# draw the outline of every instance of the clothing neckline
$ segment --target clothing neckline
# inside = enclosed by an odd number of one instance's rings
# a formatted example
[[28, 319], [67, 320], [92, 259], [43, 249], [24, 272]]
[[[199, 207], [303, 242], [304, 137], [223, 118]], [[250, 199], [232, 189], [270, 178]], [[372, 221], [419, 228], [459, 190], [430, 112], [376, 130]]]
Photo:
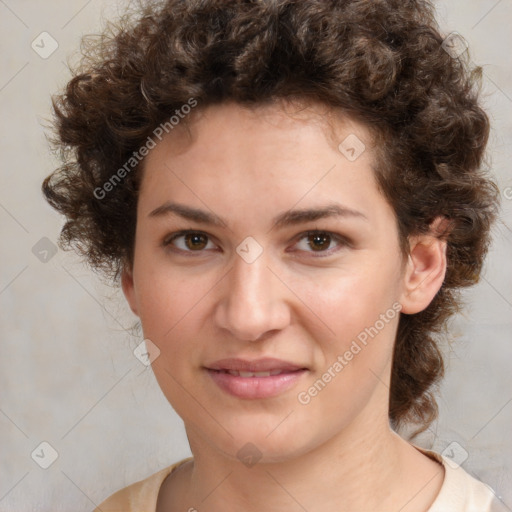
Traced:
[[[474, 478], [463, 469], [452, 461], [431, 450], [419, 447], [411, 443], [412, 446], [423, 454], [439, 464], [444, 470], [443, 482], [440, 490], [427, 512], [446, 512], [446, 510], [466, 510], [465, 505], [476, 499], [482, 510], [489, 510], [485, 506], [489, 505], [494, 497], [492, 491], [482, 483]], [[195, 460], [192, 455], [159, 471], [140, 483], [144, 485], [144, 495], [143, 502], [149, 512], [155, 512], [160, 491], [165, 479], [172, 473], [187, 462]]]
[[[449, 472], [442, 456], [431, 450], [419, 447], [411, 443], [412, 446], [421, 453], [440, 465], [444, 472], [443, 482], [440, 490], [434, 501], [427, 511], [428, 512], [437, 512], [437, 508], [442, 505], [441, 500], [444, 500], [443, 496], [447, 493], [442, 491], [449, 485], [452, 479], [449, 476]], [[195, 459], [192, 455], [160, 471], [163, 475], [158, 479], [157, 486], [157, 491], [152, 504], [151, 512], [156, 512], [156, 507], [161, 488], [166, 478], [172, 474], [173, 472], [186, 463]]]

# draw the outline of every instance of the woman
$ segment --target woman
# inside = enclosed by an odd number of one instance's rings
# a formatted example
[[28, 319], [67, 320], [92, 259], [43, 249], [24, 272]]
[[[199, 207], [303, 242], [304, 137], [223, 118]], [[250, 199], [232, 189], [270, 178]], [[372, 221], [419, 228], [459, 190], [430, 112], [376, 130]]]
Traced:
[[442, 456], [414, 446], [396, 433], [408, 426], [424, 431], [438, 413], [432, 391], [444, 372], [438, 334], [457, 307], [457, 290], [478, 281], [497, 207], [496, 187], [480, 168], [489, 132], [488, 118], [479, 105], [476, 78], [457, 50], [438, 33], [430, 4], [420, 1], [185, 1], [173, 0], [145, 7], [110, 38], [103, 39], [55, 102], [57, 145], [65, 149], [63, 166], [44, 181], [43, 190], [50, 203], [67, 217], [61, 243], [76, 247], [94, 267], [120, 282], [131, 310], [141, 319], [148, 357], [163, 393], [184, 422], [193, 456], [114, 494], [97, 508], [102, 511], [255, 510], [487, 511], [500, 509], [493, 492]]

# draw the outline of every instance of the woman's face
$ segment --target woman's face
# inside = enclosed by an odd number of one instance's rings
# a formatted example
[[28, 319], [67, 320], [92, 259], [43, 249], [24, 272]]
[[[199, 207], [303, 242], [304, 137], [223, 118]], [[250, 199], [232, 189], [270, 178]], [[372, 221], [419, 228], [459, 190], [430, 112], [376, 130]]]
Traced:
[[123, 276], [123, 289], [134, 312], [140, 317], [145, 337], [161, 350], [152, 367], [164, 394], [185, 423], [192, 447], [202, 445], [231, 456], [253, 455], [272, 462], [297, 456], [351, 432], [361, 435], [387, 423], [389, 374], [403, 288], [403, 274], [394, 212], [377, 188], [372, 169], [373, 159], [368, 132], [360, 125], [346, 119], [336, 121], [336, 145], [315, 106], [309, 108], [310, 117], [291, 118], [277, 106], [259, 107], [252, 112], [235, 104], [208, 107], [191, 127], [192, 138], [178, 126], [147, 155], [140, 193], [133, 270]]

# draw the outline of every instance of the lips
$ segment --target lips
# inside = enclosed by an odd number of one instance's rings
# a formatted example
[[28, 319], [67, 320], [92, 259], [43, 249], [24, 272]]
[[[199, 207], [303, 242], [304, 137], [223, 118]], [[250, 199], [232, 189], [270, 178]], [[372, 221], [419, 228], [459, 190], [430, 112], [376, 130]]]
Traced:
[[294, 363], [272, 358], [266, 358], [251, 361], [240, 359], [223, 359], [210, 364], [205, 368], [212, 379], [221, 390], [235, 397], [245, 399], [257, 399], [270, 398], [281, 394], [295, 386], [309, 369]]
[[207, 366], [207, 368], [214, 370], [238, 372], [250, 372], [254, 373], [261, 372], [291, 372], [305, 368], [305, 367], [286, 361], [274, 358], [263, 358], [251, 361], [237, 358], [221, 359]]
[[246, 378], [249, 377], [267, 377], [284, 373], [287, 371], [280, 369], [273, 369], [275, 370], [266, 371], [252, 372], [248, 371], [226, 370], [218, 370], [218, 371], [227, 373], [231, 375], [238, 376]]

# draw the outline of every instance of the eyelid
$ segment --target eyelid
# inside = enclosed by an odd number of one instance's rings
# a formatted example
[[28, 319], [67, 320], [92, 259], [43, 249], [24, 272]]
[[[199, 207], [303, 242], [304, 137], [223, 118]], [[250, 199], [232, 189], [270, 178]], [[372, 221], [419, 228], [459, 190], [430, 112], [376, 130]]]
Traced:
[[208, 240], [208, 242], [211, 242], [217, 245], [214, 240], [214, 237], [206, 232], [200, 230], [194, 229], [185, 229], [170, 234], [163, 239], [162, 244], [163, 248], [172, 247], [172, 250], [181, 253], [181, 254], [194, 255], [194, 254], [199, 255], [205, 252], [204, 249], [196, 251], [188, 250], [184, 250], [174, 246], [172, 243], [175, 239], [188, 234], [197, 234], [205, 236]]
[[196, 229], [185, 229], [179, 231], [173, 232], [164, 237], [163, 242], [164, 246], [165, 245], [169, 243], [177, 237], [189, 234], [201, 234], [207, 236], [208, 238], [212, 238], [213, 237], [209, 234], [203, 231]]
[[[320, 234], [324, 234], [330, 236], [332, 240], [338, 243], [338, 246], [325, 251], [302, 251], [309, 254], [313, 257], [317, 258], [322, 257], [327, 257], [332, 255], [340, 250], [345, 246], [352, 247], [351, 241], [346, 237], [342, 235], [328, 230], [322, 229], [312, 229], [300, 233], [294, 237], [294, 244], [296, 244], [301, 240], [306, 237], [313, 235]], [[290, 252], [302, 252], [300, 251], [287, 251]]]

